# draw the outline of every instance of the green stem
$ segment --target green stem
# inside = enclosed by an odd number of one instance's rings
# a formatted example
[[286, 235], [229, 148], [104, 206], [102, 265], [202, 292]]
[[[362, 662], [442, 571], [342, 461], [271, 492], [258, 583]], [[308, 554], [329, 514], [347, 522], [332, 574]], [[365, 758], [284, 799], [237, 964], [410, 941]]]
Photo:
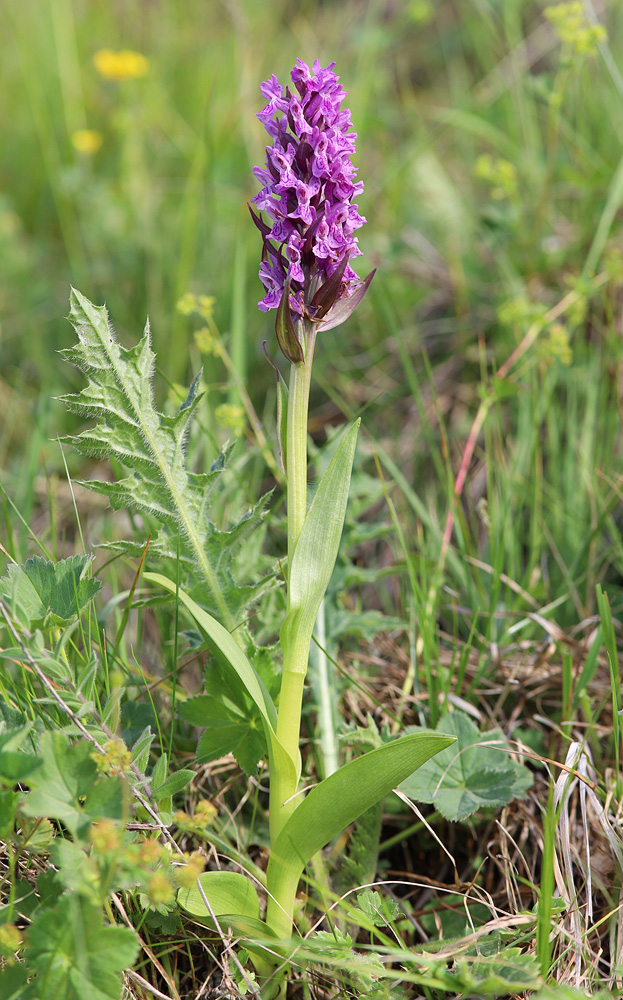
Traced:
[[309, 395], [313, 354], [313, 337], [310, 337], [305, 361], [291, 366], [291, 370], [288, 401], [286, 458], [287, 472], [288, 559], [290, 564], [305, 520], [307, 509], [307, 435]]
[[[314, 343], [314, 331], [309, 327], [304, 331], [306, 354], [304, 362], [292, 364], [291, 368], [288, 403], [286, 455], [287, 481], [288, 562], [290, 568], [307, 513], [307, 445], [309, 396]], [[308, 663], [311, 636], [299, 633], [294, 642], [283, 647], [283, 669], [276, 732], [278, 740], [294, 761], [299, 759], [300, 727], [304, 684]], [[298, 775], [283, 774], [276, 767], [271, 774], [270, 799], [270, 834], [273, 847], [284, 824], [297, 806]], [[291, 929], [296, 891], [296, 885], [287, 889], [286, 898], [269, 899], [268, 923], [282, 934], [289, 934]]]

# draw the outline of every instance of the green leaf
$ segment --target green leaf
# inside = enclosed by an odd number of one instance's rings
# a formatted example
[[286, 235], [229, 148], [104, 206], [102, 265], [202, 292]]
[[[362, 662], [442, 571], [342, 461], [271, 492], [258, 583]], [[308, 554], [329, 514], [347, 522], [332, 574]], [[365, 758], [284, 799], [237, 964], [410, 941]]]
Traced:
[[167, 778], [168, 770], [168, 758], [166, 753], [162, 753], [154, 765], [151, 777], [151, 787], [155, 786], [162, 785]]
[[156, 799], [172, 796], [176, 794], [188, 785], [195, 775], [195, 772], [189, 769], [180, 769], [165, 779], [163, 783], [156, 786], [152, 783], [151, 787], [152, 793]]
[[72, 894], [59, 897], [54, 908], [38, 913], [29, 929], [26, 956], [28, 964], [39, 973], [35, 982], [37, 996], [49, 998], [56, 997], [66, 1000], [119, 1000], [121, 993], [120, 972], [134, 963], [138, 950], [138, 942], [133, 932], [126, 927], [104, 926], [101, 910], [76, 894]]
[[[240, 765], [248, 775], [256, 773], [259, 759], [266, 754], [267, 746], [260, 713], [254, 703], [246, 713], [228, 697], [223, 690], [218, 697], [202, 695], [188, 700], [181, 705], [178, 713], [182, 719], [206, 730], [198, 743], [197, 754], [199, 763], [208, 763], [232, 752]], [[215, 685], [211, 682], [208, 689], [215, 691]]]
[[[199, 876], [199, 881], [215, 917], [234, 914], [260, 920], [260, 906], [257, 893], [250, 879], [239, 873], [224, 871], [209, 871]], [[181, 889], [178, 894], [178, 903], [185, 910], [193, 915], [205, 918], [210, 916], [198, 887], [194, 886], [187, 889]]]
[[[231, 629], [242, 620], [246, 607], [264, 591], [272, 580], [272, 575], [252, 585], [239, 587], [231, 573], [233, 557], [246, 537], [262, 521], [265, 499], [244, 515], [230, 531], [220, 531], [208, 517], [210, 496], [222, 477], [227, 455], [222, 454], [208, 473], [193, 473], [186, 467], [185, 439], [199, 400], [196, 378], [186, 400], [173, 418], [155, 410], [151, 383], [156, 359], [151, 349], [149, 325], [139, 343], [129, 351], [118, 345], [104, 307], [97, 307], [73, 288], [71, 295], [70, 319], [78, 335], [79, 343], [61, 354], [85, 373], [89, 384], [79, 393], [62, 397], [69, 409], [96, 419], [94, 426], [69, 439], [81, 453], [111, 458], [129, 472], [115, 483], [94, 481], [82, 484], [108, 497], [113, 507], [140, 511], [145, 518], [157, 521], [148, 552], [175, 560], [179, 558], [182, 580], [188, 590], [199, 583], [211, 610]], [[134, 542], [115, 546], [136, 551]]]
[[78, 554], [55, 564], [38, 556], [28, 559], [23, 565], [11, 564], [6, 575], [0, 581], [0, 598], [28, 629], [64, 627], [74, 621], [87, 604], [101, 588], [101, 583], [96, 579], [89, 578], [87, 572], [92, 558]]
[[6, 723], [0, 722], [0, 781], [9, 784], [14, 784], [25, 779], [42, 764], [40, 760], [36, 755], [21, 750], [22, 745], [28, 737], [33, 727], [33, 723], [29, 723], [16, 729], [6, 730]]
[[[532, 774], [527, 768], [513, 760], [507, 752], [507, 741], [500, 729], [481, 734], [468, 716], [461, 712], [454, 712], [443, 716], [438, 723], [438, 729], [457, 736], [457, 745], [445, 750], [400, 784], [400, 790], [417, 801], [431, 803], [450, 821], [463, 820], [481, 808], [501, 806], [523, 796], [532, 783]], [[501, 747], [481, 746], [477, 744], [494, 741]]]
[[474, 958], [458, 959], [448, 975], [449, 984], [454, 981], [457, 993], [486, 997], [497, 997], [524, 992], [535, 988], [539, 983], [539, 967], [534, 955], [522, 952], [519, 947], [504, 946], [496, 955], [482, 955], [474, 951]]
[[103, 818], [121, 819], [123, 814], [123, 798], [121, 781], [118, 777], [106, 776], [98, 777], [97, 768], [91, 756], [94, 748], [87, 742], [72, 743], [59, 732], [47, 732], [42, 736], [40, 748], [43, 764], [29, 779], [31, 790], [22, 807], [23, 812], [30, 816], [55, 818], [61, 820], [75, 837], [83, 837], [92, 821]]
[[331, 641], [336, 642], [346, 636], [353, 636], [370, 642], [381, 632], [387, 632], [395, 630], [404, 630], [408, 628], [407, 622], [397, 617], [388, 616], [377, 610], [367, 609], [353, 611], [343, 608], [336, 608], [331, 606], [327, 618], [327, 636]]
[[343, 978], [345, 973], [349, 978], [351, 989], [341, 989], [339, 995], [352, 995], [351, 990], [355, 986], [357, 996], [362, 1000], [367, 996], [389, 997], [384, 989], [380, 994], [371, 992], [383, 976], [385, 969], [379, 956], [372, 951], [361, 953], [355, 952], [352, 947], [352, 938], [335, 927], [332, 931], [320, 931], [306, 936], [304, 944], [297, 948], [297, 955], [318, 964], [324, 969], [333, 969], [332, 979], [336, 980], [334, 985], [347, 986]]
[[200, 739], [197, 748], [197, 758], [199, 763], [206, 763], [220, 758], [230, 753], [234, 755], [241, 768], [250, 776], [256, 773], [259, 761], [266, 754], [266, 740], [261, 730], [253, 729], [246, 723], [229, 723], [222, 720], [205, 720], [208, 727]]
[[141, 734], [132, 746], [131, 757], [132, 762], [143, 775], [146, 770], [151, 746], [154, 737], [150, 725], [147, 725]]
[[234, 638], [218, 621], [202, 608], [182, 590], [178, 591], [174, 582], [157, 573], [144, 573], [144, 580], [162, 587], [173, 594], [179, 593], [179, 602], [184, 606], [194, 619], [210, 649], [224, 670], [233, 670], [238, 676], [249, 695], [260, 711], [262, 717], [269, 728], [276, 726], [276, 713], [274, 705], [264, 686], [250, 662]]
[[16, 811], [21, 798], [21, 793], [10, 789], [0, 789], [0, 838], [7, 840], [13, 833]]
[[21, 963], [14, 963], [16, 964], [6, 966], [0, 970], [0, 996], [5, 1000], [34, 1000], [34, 995], [32, 987], [27, 982], [29, 975], [28, 969]]
[[[455, 742], [455, 737], [423, 731], [400, 738], [371, 751], [345, 765], [313, 788], [287, 820], [272, 849], [267, 872], [268, 885], [277, 899], [288, 898], [299, 879], [306, 863], [335, 836], [398, 785], [410, 774], [430, 758]], [[269, 899], [269, 924], [276, 905], [273, 900]]]
[[[276, 313], [275, 324], [276, 337], [280, 348], [287, 359], [292, 363], [302, 363], [304, 359], [304, 351], [296, 329], [293, 322], [290, 307], [290, 276], [288, 274]], [[297, 317], [297, 327], [300, 321]]]
[[270, 975], [273, 962], [259, 944], [263, 939], [274, 937], [270, 929], [260, 918], [260, 907], [257, 893], [250, 879], [239, 873], [224, 871], [210, 871], [198, 876], [203, 894], [196, 885], [188, 889], [181, 889], [178, 894], [178, 902], [181, 908], [190, 914], [201, 923], [213, 928], [214, 923], [202, 895], [208, 900], [212, 913], [224, 931], [230, 928], [245, 939], [245, 946], [250, 953], [257, 970], [264, 975]]
[[190, 613], [223, 671], [234, 673], [259, 711], [265, 735], [265, 746], [269, 749], [272, 767], [286, 773], [291, 772], [293, 785], [297, 783], [300, 772], [300, 761], [294, 761], [280, 743], [277, 738], [275, 730], [277, 718], [275, 707], [260, 677], [236, 641], [222, 625], [188, 596], [183, 590], [177, 590], [175, 583], [160, 574], [144, 573], [144, 579], [162, 587], [172, 593], [178, 593], [180, 603]]
[[288, 600], [288, 612], [281, 628], [281, 638], [285, 663], [288, 658], [288, 650], [296, 644], [308, 648], [321, 601], [327, 589], [336, 560], [342, 533], [347, 504], [351, 473], [360, 421], [358, 419], [345, 433], [319, 485], [307, 515], [295, 549], [289, 573]]
[[371, 921], [375, 926], [382, 927], [386, 926], [390, 920], [395, 920], [399, 918], [400, 914], [400, 910], [396, 902], [389, 897], [382, 897], [377, 890], [366, 889], [356, 895], [357, 905], [361, 910]]
[[559, 983], [552, 981], [531, 995], [531, 1000], [613, 1000], [615, 995], [609, 990], [602, 990], [586, 992], [582, 989], [576, 988], [566, 984]]

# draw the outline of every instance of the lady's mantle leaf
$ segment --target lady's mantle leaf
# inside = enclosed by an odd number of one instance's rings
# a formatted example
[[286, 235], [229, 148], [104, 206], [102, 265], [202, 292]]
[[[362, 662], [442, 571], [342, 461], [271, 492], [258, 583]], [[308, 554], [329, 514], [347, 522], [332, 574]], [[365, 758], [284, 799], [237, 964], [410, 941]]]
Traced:
[[201, 695], [188, 700], [179, 707], [179, 714], [182, 719], [206, 730], [201, 737], [197, 749], [197, 758], [199, 763], [207, 763], [232, 753], [243, 770], [249, 775], [255, 774], [260, 758], [266, 755], [267, 745], [260, 713], [254, 706], [249, 706], [249, 714], [245, 715], [223, 693], [222, 697], [208, 696]]
[[[501, 730], [493, 730], [482, 735], [468, 716], [459, 711], [443, 716], [438, 723], [439, 731], [457, 736], [458, 742], [428, 761], [400, 785], [400, 790], [417, 801], [431, 803], [449, 820], [454, 821], [465, 819], [480, 808], [501, 806], [524, 796], [533, 779], [530, 771], [509, 756], [507, 742]], [[418, 732], [418, 727], [410, 727], [406, 732]], [[482, 743], [496, 744], [482, 747]]]
[[93, 747], [87, 742], [71, 743], [60, 732], [45, 732], [41, 739], [40, 752], [44, 764], [28, 779], [31, 790], [22, 807], [25, 815], [60, 819], [75, 837], [83, 837], [92, 821], [100, 818], [121, 819], [123, 814], [123, 798], [121, 780], [115, 777], [98, 777], [97, 767], [92, 757]]
[[0, 597], [11, 611], [29, 628], [56, 628], [65, 626], [74, 621], [89, 601], [102, 588], [99, 580], [87, 577], [91, 557], [78, 554], [55, 563], [35, 555], [22, 565], [12, 564], [7, 573], [0, 581]]
[[57, 997], [66, 1000], [118, 1000], [121, 992], [120, 972], [134, 963], [138, 948], [137, 940], [132, 931], [124, 927], [104, 925], [100, 908], [84, 900], [76, 893], [60, 897], [53, 908], [38, 915], [29, 928], [26, 956], [29, 965], [40, 973], [35, 982], [43, 992], [35, 990], [36, 996]]

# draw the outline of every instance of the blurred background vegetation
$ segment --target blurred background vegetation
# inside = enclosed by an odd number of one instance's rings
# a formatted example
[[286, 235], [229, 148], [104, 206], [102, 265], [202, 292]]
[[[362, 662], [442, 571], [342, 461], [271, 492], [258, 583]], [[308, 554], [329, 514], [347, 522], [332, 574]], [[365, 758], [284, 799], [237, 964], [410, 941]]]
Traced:
[[[260, 350], [263, 339], [274, 353], [273, 317], [257, 312], [259, 240], [245, 205], [257, 189], [251, 166], [262, 162], [266, 135], [254, 115], [263, 104], [258, 85], [273, 72], [285, 82], [295, 59], [336, 61], [357, 128], [359, 177], [364, 180], [361, 274], [379, 268], [369, 296], [348, 325], [319, 344], [312, 431], [364, 410], [367, 432], [394, 464], [412, 521], [411, 545], [424, 524], [423, 558], [438, 562], [449, 495], [478, 406], [486, 400], [485, 437], [478, 436], [464, 500], [463, 555], [481, 556], [546, 601], [564, 581], [572, 618], [593, 608], [594, 579], [609, 575], [618, 586], [623, 559], [617, 531], [621, 457], [617, 406], [622, 360], [620, 307], [623, 274], [619, 209], [623, 198], [622, 104], [623, 9], [619, 3], [566, 3], [552, 9], [524, 0], [355, 0], [258, 3], [254, 0], [110, 0], [7, 0], [0, 6], [0, 123], [0, 458], [5, 489], [26, 518], [34, 503], [32, 479], [41, 468], [63, 472], [60, 450], [48, 441], [73, 424], [52, 397], [80, 380], [53, 352], [73, 342], [66, 319], [70, 283], [96, 302], [105, 301], [122, 343], [134, 344], [149, 314], [160, 371], [169, 383], [186, 385], [202, 363], [211, 413], [234, 398], [228, 374], [203, 327], [221, 332], [235, 368], [272, 437], [273, 375]], [[205, 295], [203, 320], [176, 306], [189, 293]], [[490, 378], [528, 333], [508, 379]], [[221, 410], [222, 423], [236, 423], [236, 413]]]

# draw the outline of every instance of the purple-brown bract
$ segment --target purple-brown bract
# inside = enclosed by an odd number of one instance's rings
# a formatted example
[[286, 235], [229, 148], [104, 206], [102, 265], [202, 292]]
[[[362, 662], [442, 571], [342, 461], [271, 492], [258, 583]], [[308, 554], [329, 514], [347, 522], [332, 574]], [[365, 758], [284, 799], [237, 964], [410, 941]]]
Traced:
[[[348, 262], [361, 253], [355, 231], [365, 223], [354, 200], [363, 190], [363, 183], [355, 180], [356, 170], [351, 161], [357, 134], [351, 131], [351, 110], [340, 108], [346, 94], [333, 70], [334, 63], [323, 69], [316, 59], [311, 70], [300, 58], [291, 72], [293, 91], [287, 86], [284, 92], [275, 75], [261, 85], [261, 93], [269, 102], [258, 115], [272, 139], [272, 145], [266, 147], [266, 168], [254, 167], [254, 174], [264, 186], [252, 200], [260, 211], [267, 214], [269, 223], [251, 209], [251, 214], [263, 238], [263, 251], [259, 274], [266, 293], [258, 305], [262, 311], [278, 308], [277, 333], [281, 349], [291, 362], [303, 360], [299, 322], [308, 320], [316, 331], [336, 327], [350, 315], [365, 293], [373, 274], [362, 281]], [[287, 325], [291, 337], [283, 332]]]

